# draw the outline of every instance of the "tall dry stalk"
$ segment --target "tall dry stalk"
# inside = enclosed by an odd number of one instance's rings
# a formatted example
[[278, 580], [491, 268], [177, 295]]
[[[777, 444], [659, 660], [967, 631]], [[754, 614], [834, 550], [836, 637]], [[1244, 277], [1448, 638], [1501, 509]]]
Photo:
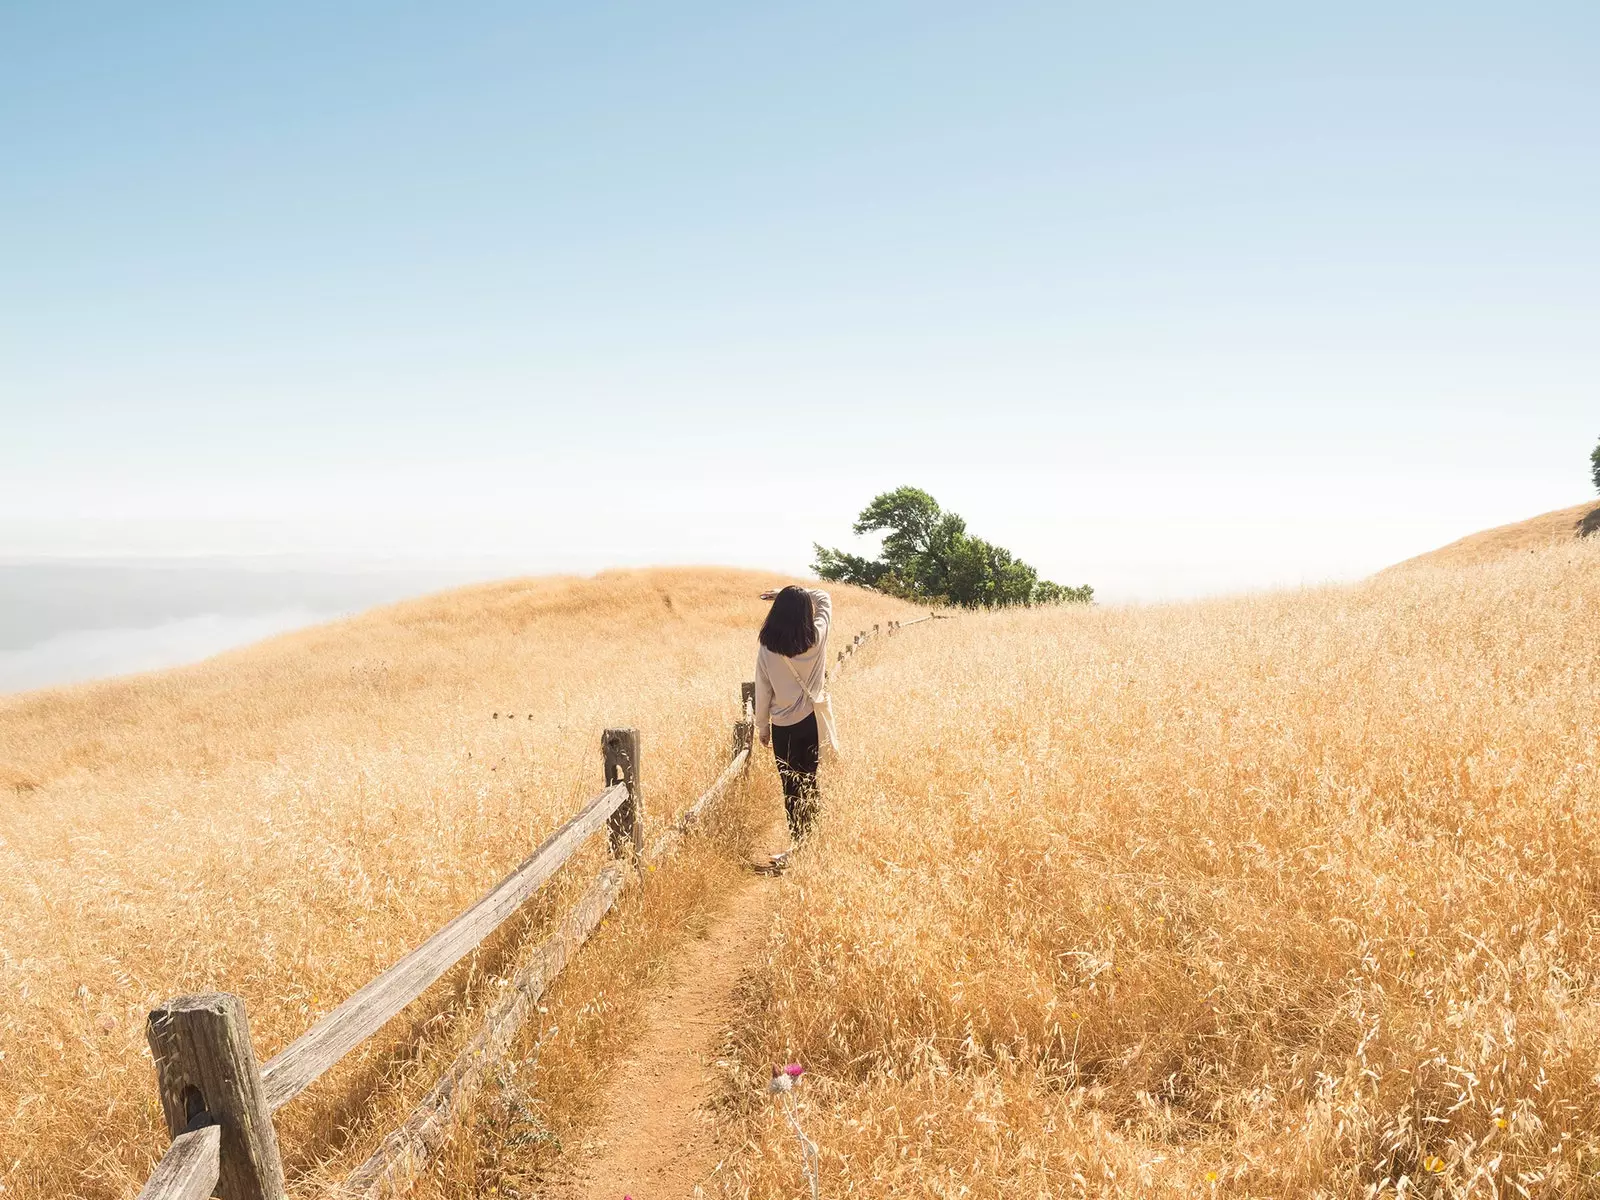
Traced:
[[1354, 586], [1153, 608], [1009, 612], [933, 624], [852, 675], [842, 704], [852, 751], [829, 784], [818, 842], [800, 856], [743, 1037], [731, 1194], [778, 1197], [800, 1192], [788, 1130], [758, 1097], [769, 1063], [798, 1058], [808, 1065], [807, 1129], [822, 1147], [829, 1196], [1583, 1196], [1600, 1190], [1600, 545], [1593, 542], [1459, 570], [1407, 570]]
[[[265, 1058], [480, 895], [599, 787], [599, 734], [606, 725], [636, 725], [643, 731], [644, 787], [651, 836], [726, 763], [740, 680], [751, 677], [764, 574], [679, 569], [518, 582], [458, 591], [282, 638], [187, 669], [0, 700], [0, 774], [39, 785], [0, 793], [0, 1186], [12, 1197], [131, 1197], [166, 1144], [141, 1024], [150, 1005], [172, 994], [218, 987], [244, 995], [259, 1053]], [[293, 1187], [311, 1192], [358, 1162], [428, 1087], [467, 1033], [521, 934], [538, 930], [593, 874], [602, 838], [507, 933], [489, 944], [278, 1117]], [[911, 615], [898, 602], [839, 589], [841, 629]]]

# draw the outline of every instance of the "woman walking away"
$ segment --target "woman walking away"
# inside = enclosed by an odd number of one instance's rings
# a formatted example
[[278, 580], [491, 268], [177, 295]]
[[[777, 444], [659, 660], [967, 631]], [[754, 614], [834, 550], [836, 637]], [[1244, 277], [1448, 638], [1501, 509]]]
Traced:
[[826, 591], [787, 586], [779, 591], [764, 591], [760, 597], [773, 603], [760, 631], [756, 670], [755, 726], [762, 744], [772, 746], [781, 781], [791, 836], [796, 843], [806, 835], [816, 812], [819, 750], [818, 707], [821, 703], [826, 731], [831, 738], [826, 682], [827, 639], [831, 616], [831, 599]]

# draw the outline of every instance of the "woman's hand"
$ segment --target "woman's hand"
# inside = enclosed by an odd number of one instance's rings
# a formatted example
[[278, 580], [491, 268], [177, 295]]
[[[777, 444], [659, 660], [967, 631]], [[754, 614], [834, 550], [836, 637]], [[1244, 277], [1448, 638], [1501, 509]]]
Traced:
[[770, 726], [762, 729], [759, 734], [759, 740], [763, 747], [769, 747], [771, 743], [771, 733]]
[[767, 589], [760, 593], [759, 598], [764, 601], [770, 601], [776, 598], [778, 591], [777, 589]]

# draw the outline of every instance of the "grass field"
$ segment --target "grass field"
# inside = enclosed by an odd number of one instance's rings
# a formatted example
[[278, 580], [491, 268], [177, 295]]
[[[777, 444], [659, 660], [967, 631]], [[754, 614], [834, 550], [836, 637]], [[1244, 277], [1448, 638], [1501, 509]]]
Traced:
[[[629, 723], [641, 728], [649, 833], [701, 790], [727, 760], [740, 680], [751, 677], [765, 575], [684, 569], [493, 585], [406, 604], [290, 636], [180, 671], [2, 700], [0, 704], [0, 1054], [0, 1187], [11, 1197], [131, 1197], [166, 1144], [142, 1024], [151, 1004], [177, 993], [219, 987], [245, 996], [258, 1052], [265, 1058], [492, 885], [600, 785], [600, 730]], [[595, 869], [601, 838], [514, 930], [443, 981], [379, 1037], [278, 1115], [287, 1164], [302, 1193], [341, 1176], [408, 1110], [461, 1040], [516, 936], [563, 906]], [[710, 902], [717, 866], [691, 860], [656, 905], [666, 915]], [[836, 595], [841, 630], [912, 614], [906, 605], [842, 588]], [[564, 1098], [583, 1099], [570, 1070]]]
[[743, 1035], [742, 1074], [732, 1090], [735, 1195], [801, 1195], [796, 1144], [759, 1089], [771, 1062], [804, 1061], [808, 1131], [823, 1148], [824, 1196], [1600, 1196], [1600, 538], [1468, 568], [1408, 570], [1349, 587], [1153, 608], [1009, 612], [932, 624], [857, 665], [841, 715], [853, 749], [830, 783], [824, 835], [799, 864]]
[[1600, 530], [1600, 501], [1591, 500], [1575, 506], [1546, 513], [1523, 521], [1476, 532], [1389, 569], [1406, 570], [1419, 565], [1451, 567], [1472, 566], [1497, 561], [1513, 554], [1526, 554], [1572, 542]]
[[[785, 885], [767, 959], [752, 980], [723, 1108], [731, 1154], [709, 1195], [801, 1195], [796, 1146], [762, 1090], [771, 1062], [806, 1062], [802, 1094], [829, 1196], [1600, 1196], [1600, 841], [1600, 538], [1460, 567], [1412, 566], [1357, 585], [1161, 607], [1015, 611], [926, 624], [858, 655], [838, 694], [847, 754], [827, 775], [824, 824]], [[760, 576], [686, 570], [500, 586], [402, 606], [158, 677], [13, 700], [0, 707], [4, 767], [39, 786], [0, 799], [0, 1178], [11, 1195], [130, 1196], [163, 1140], [139, 1024], [154, 998], [210, 985], [243, 992], [266, 1055], [479, 893], [594, 787], [602, 725], [640, 725], [652, 821], [694, 794], [725, 757], [738, 680], [748, 676]], [[335, 1179], [428, 1083], [496, 969], [492, 946], [332, 1078], [279, 1114], [299, 1193]], [[677, 932], [716, 902], [727, 864], [695, 851], [635, 905], [583, 957], [547, 1020], [565, 1031], [529, 1093], [573, 1105], [538, 1128], [581, 1119], [584, 1090], [621, 1048], [605, 1015], [635, 1005]], [[424, 1196], [531, 1194], [541, 1153], [513, 1147], [519, 1116], [488, 1108]], [[840, 631], [911, 613], [893, 601], [841, 593]]]

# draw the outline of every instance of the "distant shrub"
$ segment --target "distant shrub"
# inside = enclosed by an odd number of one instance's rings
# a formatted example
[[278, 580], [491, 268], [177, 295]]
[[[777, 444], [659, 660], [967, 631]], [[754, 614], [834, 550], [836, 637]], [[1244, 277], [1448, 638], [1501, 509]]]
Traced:
[[816, 544], [814, 569], [822, 579], [864, 586], [912, 600], [980, 607], [1091, 602], [1094, 590], [1088, 585], [1073, 587], [1039, 579], [1036, 570], [1003, 548], [967, 533], [965, 521], [956, 514], [943, 511], [930, 494], [918, 488], [902, 487], [875, 497], [851, 527], [856, 534], [884, 532], [882, 556], [876, 560]]
[[1593, 481], [1597, 490], [1600, 490], [1600, 444], [1599, 443], [1591, 454], [1592, 474]]
[[1050, 581], [1040, 581], [1035, 592], [1033, 603], [1041, 604], [1090, 603], [1093, 597], [1093, 587], [1087, 584], [1076, 587], [1058, 584]]

